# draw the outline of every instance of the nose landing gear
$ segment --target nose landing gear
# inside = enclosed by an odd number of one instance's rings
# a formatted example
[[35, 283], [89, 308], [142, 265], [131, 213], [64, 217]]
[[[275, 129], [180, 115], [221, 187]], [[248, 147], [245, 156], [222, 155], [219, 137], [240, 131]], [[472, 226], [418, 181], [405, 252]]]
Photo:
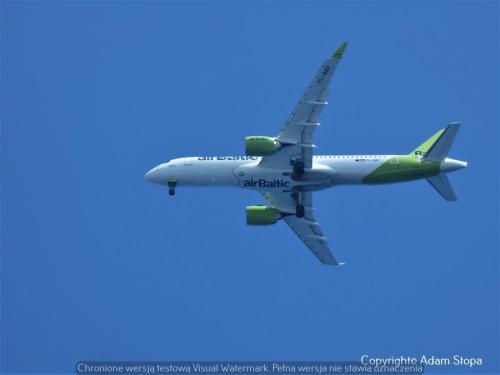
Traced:
[[174, 180], [169, 180], [168, 183], [169, 190], [169, 194], [170, 196], [174, 196], [175, 195], [176, 181]]

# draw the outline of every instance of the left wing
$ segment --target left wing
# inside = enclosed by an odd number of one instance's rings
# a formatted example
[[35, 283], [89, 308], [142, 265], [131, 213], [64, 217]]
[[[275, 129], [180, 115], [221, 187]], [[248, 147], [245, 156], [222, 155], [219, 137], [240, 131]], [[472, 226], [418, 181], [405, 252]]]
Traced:
[[296, 106], [283, 126], [276, 139], [283, 147], [272, 155], [263, 158], [260, 165], [276, 169], [289, 168], [291, 160], [299, 160], [303, 162], [305, 168], [312, 168], [312, 150], [315, 146], [313, 143], [313, 134], [314, 130], [319, 124], [320, 115], [323, 108], [327, 103], [326, 99], [328, 95], [328, 87], [337, 65], [341, 58], [348, 44], [344, 42], [322, 65]]
[[[264, 197], [271, 203], [271, 205], [282, 213], [283, 218], [290, 227], [320, 261], [321, 263], [329, 265], [341, 265], [344, 263], [339, 263], [332, 254], [330, 250], [326, 239], [323, 234], [319, 225], [316, 221], [312, 213], [313, 209], [312, 204], [312, 192], [300, 192], [296, 198], [289, 193], [275, 192], [271, 193], [267, 192], [263, 192]], [[296, 211], [297, 199], [305, 208], [303, 218], [299, 218], [295, 215]]]

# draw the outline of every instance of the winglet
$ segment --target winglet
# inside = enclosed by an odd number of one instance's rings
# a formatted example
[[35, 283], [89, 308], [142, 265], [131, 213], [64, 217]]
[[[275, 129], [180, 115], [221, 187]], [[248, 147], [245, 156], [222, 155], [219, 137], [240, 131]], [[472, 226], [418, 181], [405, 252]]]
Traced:
[[346, 42], [344, 42], [331, 56], [332, 59], [341, 59], [344, 52], [348, 45], [348, 43]]

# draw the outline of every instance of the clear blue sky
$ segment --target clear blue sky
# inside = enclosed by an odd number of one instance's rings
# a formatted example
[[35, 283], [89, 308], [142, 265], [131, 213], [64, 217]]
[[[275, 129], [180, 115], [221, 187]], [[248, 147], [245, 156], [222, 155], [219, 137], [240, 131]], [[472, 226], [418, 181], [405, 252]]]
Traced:
[[[499, 11], [497, 2], [346, 3], [306, 2], [20, 2], [1, 2], [1, 202], [2, 206], [1, 349], [3, 371], [71, 372], [77, 360], [358, 360], [361, 355], [452, 355], [481, 356], [488, 371], [499, 371], [498, 128]], [[275, 135], [322, 61], [345, 40], [350, 43], [332, 84], [331, 96], [316, 135], [317, 153], [407, 153], [451, 120], [464, 122], [451, 156], [469, 162], [469, 167], [450, 176], [460, 201], [448, 204], [425, 181], [378, 187], [340, 187], [316, 194], [317, 215], [338, 259], [348, 263], [342, 268], [322, 266], [284, 224], [262, 228], [245, 226], [245, 206], [264, 202], [260, 194], [236, 189], [179, 189], [176, 198], [168, 197], [166, 189], [144, 182], [143, 175], [151, 167], [172, 158], [195, 155], [242, 155], [245, 135]]]

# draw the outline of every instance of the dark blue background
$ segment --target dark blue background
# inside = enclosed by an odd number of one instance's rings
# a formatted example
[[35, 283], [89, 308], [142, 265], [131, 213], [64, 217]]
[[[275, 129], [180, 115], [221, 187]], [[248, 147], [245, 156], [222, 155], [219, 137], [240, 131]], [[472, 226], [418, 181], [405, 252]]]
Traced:
[[[2, 246], [1, 345], [2, 371], [71, 372], [77, 360], [358, 360], [360, 356], [439, 355], [482, 356], [485, 370], [499, 371], [498, 254], [498, 101], [498, 2], [349, 3], [221, 2], [5, 2], [1, 4]], [[348, 263], [342, 268], [322, 266], [284, 224], [260, 228], [245, 226], [244, 206], [264, 202], [255, 192], [233, 189], [180, 189], [173, 200], [164, 188], [145, 183], [143, 175], [152, 166], [176, 157], [196, 155], [241, 155], [246, 135], [275, 135], [323, 60], [345, 40], [350, 43], [332, 84], [332, 92], [315, 140], [320, 154], [407, 153], [451, 120], [464, 122], [450, 156], [469, 162], [469, 168], [450, 176], [460, 201], [448, 204], [425, 181], [377, 187], [340, 187], [315, 194], [316, 214], [338, 259]]]

